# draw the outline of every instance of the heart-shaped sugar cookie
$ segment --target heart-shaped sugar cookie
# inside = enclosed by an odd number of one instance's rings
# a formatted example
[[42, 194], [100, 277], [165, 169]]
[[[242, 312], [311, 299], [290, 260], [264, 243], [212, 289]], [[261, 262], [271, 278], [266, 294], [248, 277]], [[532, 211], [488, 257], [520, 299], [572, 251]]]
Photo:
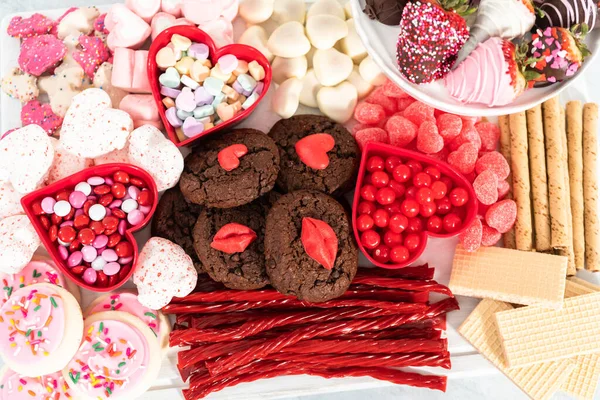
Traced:
[[302, 56], [309, 52], [311, 45], [305, 34], [304, 26], [300, 23], [296, 21], [290, 21], [278, 27], [271, 35], [267, 42], [268, 50], [277, 57], [292, 58]]
[[337, 85], [345, 80], [349, 77], [353, 70], [354, 65], [350, 57], [338, 51], [334, 48], [323, 50], [316, 50], [313, 60], [313, 68], [317, 78], [323, 86], [333, 86]]
[[308, 19], [306, 25], [306, 29], [307, 35], [312, 45], [313, 46], [318, 49], [328, 49], [333, 47], [339, 39], [345, 38], [348, 34], [348, 27], [345, 21], [335, 16], [325, 14], [314, 16]]

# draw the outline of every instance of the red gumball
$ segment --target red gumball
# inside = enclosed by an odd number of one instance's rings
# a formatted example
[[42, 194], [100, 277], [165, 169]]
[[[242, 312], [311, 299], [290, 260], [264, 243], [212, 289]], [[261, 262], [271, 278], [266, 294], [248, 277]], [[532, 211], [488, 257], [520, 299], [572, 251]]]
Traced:
[[469, 194], [467, 190], [463, 188], [457, 187], [452, 190], [449, 197], [451, 202], [453, 206], [459, 207], [464, 205], [468, 202], [469, 198]]
[[376, 198], [377, 189], [373, 186], [371, 185], [366, 185], [362, 187], [361, 192], [361, 196], [364, 200], [372, 202], [374, 202]]
[[407, 234], [404, 240], [404, 245], [411, 253], [414, 252], [420, 247], [421, 243], [421, 239], [419, 235], [415, 233]]
[[367, 230], [361, 234], [361, 242], [364, 247], [368, 249], [373, 249], [377, 247], [380, 243], [381, 239], [379, 234], [373, 230]]
[[382, 263], [386, 263], [389, 261], [390, 257], [390, 248], [385, 245], [381, 244], [378, 246], [372, 251], [371, 256], [378, 262]]
[[430, 166], [426, 168], [425, 168], [424, 172], [430, 176], [433, 180], [439, 180], [441, 177], [441, 173], [439, 169], [437, 167]]
[[414, 175], [413, 180], [413, 184], [417, 187], [428, 187], [432, 184], [432, 180], [431, 176], [424, 172], [418, 172]]
[[445, 184], [447, 188], [448, 192], [449, 191], [454, 187], [454, 182], [448, 177], [444, 176], [439, 179], [439, 180]]
[[406, 191], [405, 185], [394, 180], [392, 180], [388, 183], [388, 187], [393, 190], [396, 194], [396, 198], [404, 196], [404, 195]]
[[406, 164], [411, 170], [413, 174], [423, 171], [423, 167], [422, 167], [421, 163], [415, 160], [410, 160], [406, 162]]
[[383, 209], [377, 209], [373, 215], [373, 219], [375, 226], [379, 227], [380, 228], [384, 228], [388, 226], [389, 220], [390, 215], [389, 212]]
[[395, 263], [399, 263], [398, 264], [406, 262], [410, 257], [410, 253], [408, 249], [406, 247], [402, 246], [396, 246], [391, 249], [390, 254], [390, 260]]
[[369, 215], [373, 214], [376, 210], [377, 209], [375, 204], [371, 202], [365, 201], [363, 201], [359, 203], [357, 207], [357, 211], [359, 215], [365, 214]]
[[394, 203], [394, 202], [396, 198], [396, 193], [391, 189], [387, 187], [383, 187], [377, 191], [376, 198], [376, 200], [379, 204], [384, 205], [388, 205]]
[[406, 231], [410, 233], [420, 233], [423, 229], [423, 223], [421, 219], [417, 217], [413, 217], [415, 218], [409, 218], [408, 223], [408, 225]]
[[434, 199], [438, 200], [446, 196], [448, 190], [446, 184], [440, 180], [439, 180], [432, 183], [431, 186], [432, 195]]
[[420, 215], [426, 218], [430, 217], [435, 214], [437, 210], [437, 206], [434, 202], [430, 202], [420, 206]]
[[386, 172], [380, 171], [376, 171], [371, 174], [371, 184], [377, 188], [382, 188], [388, 185], [389, 181], [390, 181], [389, 176]]
[[433, 233], [439, 233], [442, 231], [443, 227], [443, 222], [442, 218], [436, 215], [433, 215], [428, 219], [427, 224], [427, 230]]
[[416, 198], [416, 193], [417, 195], [418, 188], [414, 186], [410, 186], [406, 191], [406, 197], [414, 199]]
[[419, 213], [420, 209], [419, 205], [416, 200], [412, 199], [406, 199], [401, 203], [402, 212], [405, 216], [410, 218], [412, 217], [416, 217]]
[[393, 203], [385, 206], [384, 205], [384, 210], [391, 214], [390, 215], [394, 214], [401, 213], [401, 204], [398, 200]]
[[368, 230], [373, 229], [374, 224], [374, 220], [373, 219], [370, 215], [366, 214], [362, 214], [356, 219], [357, 227], [356, 227], [359, 231], [363, 232]]
[[373, 156], [368, 159], [366, 166], [367, 171], [372, 172], [379, 171], [383, 171], [385, 168], [385, 164], [384, 159], [378, 156]]
[[421, 205], [427, 204], [432, 202], [434, 197], [433, 196], [433, 192], [430, 188], [424, 187], [422, 187], [417, 190], [415, 198], [417, 202]]
[[449, 233], [453, 233], [457, 231], [461, 228], [462, 222], [461, 218], [455, 213], [451, 213], [443, 217], [443, 227], [445, 231]]
[[435, 203], [437, 207], [437, 214], [441, 215], [445, 215], [449, 213], [452, 209], [452, 205], [449, 198], [448, 197], [444, 197], [440, 199], [435, 201]]
[[401, 245], [403, 242], [403, 236], [401, 233], [397, 233], [390, 230], [388, 230], [384, 233], [383, 240], [384, 244], [385, 244], [390, 247], [393, 247], [397, 245]]
[[393, 177], [397, 182], [404, 183], [410, 180], [412, 173], [411, 169], [406, 165], [399, 165], [393, 170], [392, 175]]
[[401, 161], [399, 157], [395, 156], [390, 156], [386, 158], [385, 163], [385, 170], [390, 173], [394, 173], [393, 172], [396, 167], [397, 166], [401, 164]]
[[395, 233], [401, 233], [405, 231], [408, 226], [409, 221], [408, 220], [408, 219], [405, 215], [401, 214], [395, 214], [391, 216], [388, 224], [389, 230]]

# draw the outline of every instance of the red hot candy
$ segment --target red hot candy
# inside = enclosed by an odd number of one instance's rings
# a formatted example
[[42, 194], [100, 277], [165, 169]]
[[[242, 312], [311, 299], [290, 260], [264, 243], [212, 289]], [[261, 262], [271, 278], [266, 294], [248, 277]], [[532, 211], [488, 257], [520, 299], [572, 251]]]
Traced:
[[220, 166], [227, 171], [231, 171], [239, 167], [240, 163], [239, 158], [242, 157], [248, 153], [248, 149], [245, 145], [241, 144], [235, 144], [222, 149], [218, 154], [218, 161]]
[[305, 137], [298, 141], [295, 146], [295, 149], [300, 159], [304, 164], [313, 169], [322, 170], [327, 168], [329, 164], [329, 156], [326, 154], [333, 149], [335, 145], [335, 140], [331, 135], [323, 133], [317, 133]]
[[211, 247], [217, 250], [230, 254], [239, 253], [244, 252], [249, 245], [256, 240], [257, 235], [253, 230], [246, 226], [236, 223], [230, 223], [223, 226], [215, 235], [211, 244]]
[[305, 217], [302, 222], [301, 240], [304, 248], [307, 254], [325, 268], [330, 270], [334, 267], [338, 246], [338, 239], [335, 233], [329, 224], [321, 220]]

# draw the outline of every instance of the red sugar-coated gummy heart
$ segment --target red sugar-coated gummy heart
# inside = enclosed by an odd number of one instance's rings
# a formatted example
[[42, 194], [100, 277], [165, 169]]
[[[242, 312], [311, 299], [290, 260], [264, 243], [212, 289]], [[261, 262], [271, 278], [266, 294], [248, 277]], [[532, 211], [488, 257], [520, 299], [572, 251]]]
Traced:
[[397, 110], [397, 101], [395, 98], [391, 98], [385, 95], [383, 91], [383, 87], [379, 87], [372, 92], [365, 98], [365, 102], [373, 104], [377, 104], [383, 107], [386, 113], [386, 114], [390, 115], [394, 114]]
[[482, 225], [482, 236], [481, 243], [483, 246], [490, 247], [495, 245], [501, 238], [502, 234], [495, 229], [488, 226], [485, 222]]
[[256, 240], [257, 236], [255, 232], [248, 227], [237, 223], [229, 223], [220, 228], [218, 232], [216, 233], [210, 246], [215, 249], [230, 254], [239, 253], [244, 252], [249, 245]]
[[489, 122], [479, 122], [474, 125], [481, 139], [482, 145], [482, 151], [491, 151], [496, 150], [499, 140], [500, 136], [500, 132], [499, 128], [496, 124]]
[[302, 221], [301, 241], [306, 252], [311, 258], [330, 271], [334, 267], [338, 246], [338, 239], [334, 231], [329, 224], [321, 220], [305, 217]]
[[463, 124], [463, 128], [458, 136], [449, 144], [450, 150], [455, 151], [462, 145], [466, 143], [470, 143], [474, 145], [478, 152], [481, 148], [481, 139], [476, 129], [471, 125]]
[[354, 137], [358, 131], [365, 129], [376, 127], [377, 126], [366, 124], [362, 124], [358, 123], [352, 127], [351, 132], [351, 133]]
[[439, 134], [443, 137], [445, 145], [451, 142], [461, 133], [463, 123], [461, 118], [456, 115], [444, 113], [437, 117], [437, 123]]
[[448, 155], [447, 162], [451, 165], [458, 169], [460, 173], [466, 174], [470, 174], [474, 170], [478, 155], [478, 150], [473, 144], [469, 143], [465, 143], [459, 147], [456, 151], [454, 151]]
[[463, 232], [459, 236], [459, 240], [462, 245], [466, 251], [470, 252], [474, 252], [481, 246], [482, 242], [482, 224], [480, 218], [475, 218], [472, 224]]
[[510, 184], [505, 180], [499, 180], [498, 183], [498, 198], [501, 199], [503, 198], [507, 195], [510, 190]]
[[82, 35], [78, 38], [81, 49], [73, 52], [73, 58], [83, 69], [87, 76], [91, 79], [93, 79], [96, 71], [101, 64], [108, 60], [109, 56], [110, 56], [108, 47], [106, 46], [101, 38], [92, 35], [90, 36]]
[[433, 154], [439, 152], [444, 146], [444, 141], [441, 135], [439, 134], [438, 129], [434, 121], [424, 121], [420, 126], [418, 132], [416, 145], [418, 150], [426, 154]]
[[33, 124], [41, 126], [50, 136], [62, 125], [63, 119], [52, 111], [50, 104], [42, 104], [37, 100], [32, 100], [23, 105], [21, 112], [21, 117], [22, 125], [25, 126]]
[[39, 13], [34, 13], [30, 18], [25, 18], [18, 16], [12, 18], [7, 29], [7, 33], [11, 36], [17, 38], [24, 38], [46, 34], [49, 34], [57, 24], [56, 22]]
[[407, 98], [411, 96], [405, 92], [393, 82], [391, 80], [387, 79], [386, 80], [382, 86], [383, 90], [383, 94], [384, 94], [389, 97], [401, 99], [402, 98]]
[[389, 143], [388, 135], [386, 131], [380, 128], [369, 128], [358, 131], [355, 135], [355, 139], [361, 151], [365, 147], [367, 143], [377, 142], [380, 143]]
[[442, 150], [437, 153], [431, 154], [429, 156], [440, 161], [446, 162], [449, 154], [450, 152], [448, 148], [446, 147], [445, 146]]
[[356, 107], [354, 113], [354, 117], [359, 123], [368, 124], [376, 124], [385, 117], [385, 110], [381, 105], [377, 104], [373, 104], [366, 102], [360, 102]]
[[517, 207], [515, 202], [510, 199], [506, 199], [493, 204], [486, 213], [485, 218], [488, 225], [501, 233], [505, 233], [511, 229], [517, 217]]
[[431, 121], [435, 121], [434, 112], [434, 108], [423, 103], [417, 101], [409, 105], [404, 111], [404, 117], [408, 119], [412, 122], [419, 126], [425, 121], [429, 120]]
[[510, 173], [510, 167], [507, 161], [502, 154], [496, 151], [491, 151], [484, 154], [477, 160], [475, 168], [476, 172], [480, 174], [484, 171], [489, 170], [495, 173], [499, 180], [503, 180], [507, 178]]
[[51, 35], [42, 35], [24, 39], [22, 45], [18, 60], [19, 65], [22, 70], [34, 76], [39, 76], [52, 68], [63, 59], [66, 53], [66, 46], [62, 41]]
[[418, 128], [414, 123], [403, 117], [398, 115], [395, 115], [389, 118], [385, 126], [385, 130], [387, 130], [389, 137], [389, 143], [394, 146], [400, 147], [404, 147], [414, 140], [417, 136]]
[[397, 99], [397, 111], [399, 112], [403, 112], [412, 104], [417, 101], [412, 97], [409, 97], [405, 98]]
[[241, 144], [235, 144], [227, 147], [218, 152], [218, 160], [219, 164], [223, 169], [227, 171], [231, 171], [239, 167], [240, 163], [239, 159], [248, 153], [248, 149], [245, 145]]
[[483, 204], [488, 205], [495, 203], [498, 199], [498, 179], [495, 173], [490, 170], [486, 170], [479, 174], [473, 183], [473, 188], [479, 201]]

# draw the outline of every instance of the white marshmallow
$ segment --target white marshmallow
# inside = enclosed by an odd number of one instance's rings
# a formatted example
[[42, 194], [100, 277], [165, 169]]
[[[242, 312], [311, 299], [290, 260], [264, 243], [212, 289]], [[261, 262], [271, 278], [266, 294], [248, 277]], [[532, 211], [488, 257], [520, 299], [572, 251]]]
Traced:
[[274, 83], [281, 84], [286, 80], [293, 77], [299, 78], [303, 78], [306, 74], [308, 68], [307, 65], [307, 60], [305, 56], [299, 56], [301, 57], [288, 58], [275, 57], [272, 63], [272, 75]]
[[318, 80], [324, 86], [335, 86], [347, 79], [351, 74], [353, 67], [352, 59], [348, 56], [332, 48], [333, 49], [321, 50], [316, 50], [313, 60], [313, 67]]
[[339, 123], [345, 123], [352, 117], [357, 103], [357, 92], [354, 86], [348, 82], [344, 82], [339, 85], [334, 87], [324, 87], [320, 89], [317, 95], [318, 106], [323, 113], [330, 118]]
[[285, 119], [292, 117], [298, 109], [300, 93], [302, 89], [302, 81], [297, 78], [290, 78], [284, 82], [278, 87], [273, 95], [272, 103], [272, 107], [275, 112]]

